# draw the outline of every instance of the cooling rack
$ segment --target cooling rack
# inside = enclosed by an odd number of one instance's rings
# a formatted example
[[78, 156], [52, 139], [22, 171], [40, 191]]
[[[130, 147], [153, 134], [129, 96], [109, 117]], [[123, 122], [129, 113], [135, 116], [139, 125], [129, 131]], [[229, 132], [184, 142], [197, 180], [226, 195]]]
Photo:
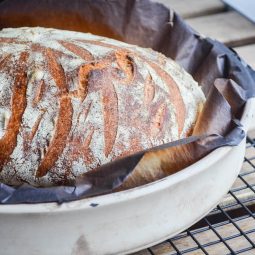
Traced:
[[246, 153], [243, 165], [237, 179], [228, 194], [223, 198], [222, 202], [205, 217], [197, 223], [182, 233], [157, 245], [133, 254], [136, 255], [216, 255], [233, 255], [237, 254], [248, 255], [255, 255], [255, 131], [253, 131], [248, 134], [246, 146]]

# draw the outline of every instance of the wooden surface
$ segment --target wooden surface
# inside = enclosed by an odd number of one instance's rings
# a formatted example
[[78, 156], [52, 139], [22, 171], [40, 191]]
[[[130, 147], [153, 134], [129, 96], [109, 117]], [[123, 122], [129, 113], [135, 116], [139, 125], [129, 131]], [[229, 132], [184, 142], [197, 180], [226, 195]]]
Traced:
[[[174, 9], [196, 30], [204, 35], [218, 40], [226, 44], [231, 47], [251, 66], [255, 69], [255, 25], [239, 14], [225, 7], [220, 0], [154, 0]], [[255, 148], [253, 147], [246, 150], [246, 157], [251, 161], [243, 163], [241, 173], [244, 173], [243, 179], [255, 188], [255, 172], [251, 171], [252, 167], [251, 164], [255, 165]], [[169, 242], [165, 242], [158, 245], [151, 247], [150, 250], [145, 250], [135, 253], [135, 255], [148, 255], [152, 254], [161, 255], [169, 255], [177, 253]], [[244, 183], [239, 177], [233, 185], [233, 189], [244, 188], [234, 194], [242, 201], [249, 199], [254, 198], [250, 203], [255, 203], [255, 194], [250, 188], [246, 187]], [[231, 254], [222, 241], [214, 245], [208, 246], [205, 250], [210, 255], [218, 255]], [[217, 241], [218, 237], [209, 229], [196, 235], [197, 239], [201, 244], [210, 242]], [[239, 236], [226, 242], [235, 250], [251, 246], [243, 236]], [[172, 242], [180, 249], [196, 247], [196, 244], [190, 236], [186, 236]], [[231, 223], [217, 228], [217, 230], [221, 236], [226, 237], [240, 233]], [[255, 220], [251, 217], [238, 221], [237, 225], [244, 231], [255, 229]], [[237, 204], [233, 196], [227, 194], [219, 205], [223, 206]], [[205, 253], [200, 250], [196, 250], [185, 254], [192, 255], [204, 255]], [[253, 249], [241, 254], [246, 255], [255, 255], [255, 249]], [[248, 235], [251, 240], [255, 243], [255, 231]], [[255, 130], [249, 132], [251, 137], [255, 137]]]
[[[176, 252], [173, 248], [171, 244], [167, 242], [163, 243], [150, 248], [154, 254], [161, 255], [169, 255], [176, 254]], [[220, 240], [212, 230], [209, 229], [200, 233], [196, 234], [196, 238], [200, 244], [204, 244], [210, 242], [216, 241]], [[220, 242], [210, 246], [206, 247], [205, 250], [211, 255], [220, 255], [229, 254], [229, 250], [227, 249], [225, 245]], [[183, 250], [189, 247], [196, 247], [196, 243], [190, 236], [186, 236], [186, 237], [173, 241], [174, 245], [181, 250]], [[228, 243], [234, 251], [236, 251], [249, 246], [248, 241], [241, 236], [234, 239], [229, 240]], [[239, 234], [238, 230], [231, 224], [226, 224], [226, 225], [218, 227], [217, 231], [222, 237], [226, 237], [232, 235]], [[238, 227], [242, 228], [245, 231], [247, 231], [255, 228], [255, 223], [254, 219], [250, 218], [246, 218], [237, 222]], [[205, 255], [201, 250], [197, 250], [189, 253], [184, 253], [191, 255]], [[150, 253], [146, 250], [134, 254], [137, 255], [149, 255]], [[255, 243], [255, 233], [250, 233], [249, 238]], [[251, 250], [245, 253], [247, 255], [255, 255], [254, 250]]]
[[154, 0], [174, 9], [195, 29], [204, 35], [221, 41], [232, 47], [237, 47], [235, 49], [245, 61], [255, 68], [255, 25], [238, 13], [234, 11], [228, 10], [220, 0]]
[[255, 25], [251, 22], [239, 14], [233, 11], [223, 12], [223, 13], [187, 19], [188, 24], [190, 24], [194, 29], [198, 31], [202, 34], [218, 40], [225, 43], [227, 45], [232, 47], [237, 46], [244, 45], [250, 43], [255, 42]]
[[252, 45], [246, 45], [239, 47], [235, 48], [235, 49], [240, 56], [252, 67], [255, 69], [255, 44], [250, 44]]
[[225, 10], [225, 7], [223, 3], [219, 0], [168, 0], [153, 0], [165, 5], [166, 6], [171, 8], [175, 10], [184, 18], [188, 18], [200, 16], [215, 13], [221, 12]]

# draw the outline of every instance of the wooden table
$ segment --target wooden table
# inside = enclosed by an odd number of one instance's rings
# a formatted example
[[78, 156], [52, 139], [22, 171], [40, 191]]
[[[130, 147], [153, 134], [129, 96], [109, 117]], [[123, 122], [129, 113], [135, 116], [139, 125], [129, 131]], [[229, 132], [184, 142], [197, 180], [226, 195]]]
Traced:
[[[204, 35], [220, 41], [231, 47], [251, 66], [255, 69], [255, 25], [245, 18], [236, 12], [227, 8], [220, 0], [154, 0], [174, 9], [197, 31]], [[239, 204], [235, 201], [235, 196], [241, 201], [245, 201], [245, 206], [250, 206], [255, 205], [255, 150], [254, 145], [247, 148], [246, 153], [246, 158], [241, 171], [242, 175], [237, 179], [232, 188], [234, 191], [234, 196], [229, 194], [224, 197], [218, 208], [218, 211], [224, 208], [231, 210], [238, 210]], [[209, 227], [208, 230], [203, 231], [195, 237], [187, 231], [187, 236], [180, 238], [174, 238], [169, 241], [160, 244], [145, 250], [135, 253], [135, 255], [147, 255], [151, 254], [162, 255], [169, 255], [177, 253], [174, 247], [195, 247], [197, 240], [201, 244], [215, 241], [218, 237]], [[227, 224], [217, 227], [217, 231], [223, 236], [235, 235], [235, 232], [239, 232], [240, 235], [227, 241], [227, 244], [235, 251], [239, 250], [243, 247], [248, 247], [247, 241], [240, 232], [234, 225], [232, 220]], [[204, 250], [196, 250], [184, 254], [190, 255], [198, 255], [202, 254], [217, 255], [231, 254], [222, 241], [220, 241], [211, 246], [209, 246]], [[244, 218], [238, 218], [238, 226], [243, 231], [247, 232], [251, 241], [255, 243], [255, 212], [254, 215]], [[240, 254], [251, 255], [255, 255], [255, 247]], [[255, 121], [253, 125], [254, 130], [249, 133], [250, 137], [255, 138]], [[254, 189], [242, 187], [246, 182], [251, 185]], [[213, 217], [217, 210], [214, 211], [207, 217]], [[250, 169], [252, 165], [254, 169]]]
[[193, 28], [202, 34], [218, 40], [235, 49], [244, 60], [254, 68], [255, 68], [255, 25], [245, 18], [236, 12], [231, 10], [228, 10], [220, 0], [157, 0], [157, 1], [175, 9]]

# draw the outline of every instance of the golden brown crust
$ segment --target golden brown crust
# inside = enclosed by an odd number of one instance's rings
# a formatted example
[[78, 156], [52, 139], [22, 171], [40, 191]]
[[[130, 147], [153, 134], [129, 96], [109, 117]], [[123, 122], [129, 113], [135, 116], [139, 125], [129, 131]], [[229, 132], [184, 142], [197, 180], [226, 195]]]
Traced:
[[[72, 32], [38, 28], [22, 28], [3, 31], [0, 35], [0, 79], [3, 85], [0, 89], [0, 163], [0, 180], [10, 184], [19, 184], [25, 182], [42, 186], [71, 183], [77, 175], [92, 170], [101, 165], [117, 158], [129, 155], [138, 151], [183, 137], [195, 121], [198, 104], [204, 100], [202, 93], [192, 79], [174, 63], [155, 52], [107, 39]], [[144, 182], [162, 176], [159, 166], [146, 155], [146, 162], [139, 167], [137, 181], [144, 176]], [[184, 97], [185, 93], [190, 93], [189, 88], [192, 92], [192, 96]], [[152, 162], [151, 169], [144, 169], [148, 166], [147, 162]]]
[[63, 94], [68, 92], [65, 75], [65, 72], [63, 68], [60, 63], [58, 63], [56, 55], [55, 56], [54, 51], [48, 48], [45, 53], [46, 53], [46, 59], [48, 67], [48, 69], [56, 84], [60, 91], [60, 94], [63, 95]]
[[179, 89], [178, 86], [170, 75], [161, 68], [154, 63], [150, 61], [148, 61], [150, 66], [155, 69], [160, 78], [164, 80], [167, 85], [168, 83], [169, 89], [170, 99], [175, 109], [179, 109], [178, 110], [177, 118], [179, 135], [181, 134], [184, 126], [184, 123], [186, 115], [186, 109]]
[[70, 98], [62, 98], [60, 101], [59, 113], [58, 118], [56, 125], [56, 131], [52, 140], [47, 150], [47, 152], [41, 162], [36, 173], [36, 177], [41, 177], [47, 174], [47, 173], [54, 165], [58, 158], [62, 153], [66, 145], [67, 139], [71, 128], [72, 122], [72, 113], [73, 115], [71, 100]]
[[67, 97], [63, 97], [67, 92], [67, 86], [65, 77], [65, 73], [61, 65], [57, 61], [53, 51], [48, 48], [46, 52], [46, 57], [49, 71], [55, 81], [55, 82], [59, 89], [60, 93], [60, 102], [58, 118], [56, 125], [56, 130], [54, 134], [53, 138], [47, 150], [47, 152], [41, 162], [36, 173], [36, 178], [41, 177], [47, 174], [47, 173], [53, 166], [63, 151], [65, 147], [72, 123], [72, 116], [73, 112], [72, 108], [71, 99]]
[[87, 50], [72, 43], [63, 41], [59, 41], [59, 43], [67, 49], [83, 59], [89, 61], [93, 61], [94, 59], [93, 55]]
[[104, 125], [105, 129], [104, 127], [105, 153], [106, 157], [109, 157], [108, 156], [112, 150], [117, 134], [118, 122], [118, 101], [116, 92], [114, 87], [109, 78], [107, 80], [107, 74], [105, 74], [104, 77], [104, 81], [107, 85], [107, 88], [105, 85], [102, 91], [102, 105], [103, 109]]
[[[196, 162], [194, 159], [199, 160], [195, 154], [197, 150], [194, 144], [190, 143], [190, 144], [181, 145], [173, 147], [169, 149], [165, 149], [156, 151], [151, 151], [146, 153], [143, 157], [139, 163], [135, 168], [132, 173], [124, 182], [121, 186], [116, 189], [116, 191], [119, 191], [128, 189], [143, 185], [151, 182], [168, 176], [175, 173]], [[203, 109], [203, 103], [199, 103], [198, 110], [196, 119], [198, 119]], [[195, 130], [193, 124], [187, 132], [186, 137], [191, 136]]]
[[0, 70], [6, 69], [5, 68], [7, 64], [11, 59], [11, 54], [9, 54], [6, 56], [1, 57], [0, 62]]
[[45, 91], [45, 81], [43, 80], [42, 79], [39, 83], [37, 88], [36, 91], [33, 101], [33, 107], [37, 107], [35, 106], [38, 105], [39, 102], [42, 98]]
[[155, 95], [155, 85], [150, 74], [149, 74], [146, 79], [144, 85], [144, 104], [145, 106], [149, 106], [153, 100]]
[[[184, 124], [186, 113], [184, 102], [180, 92], [178, 86], [170, 75], [166, 72], [158, 65], [150, 61], [139, 54], [137, 52], [135, 53], [131, 53], [134, 54], [139, 57], [143, 59], [144, 62], [146, 62], [157, 72], [158, 76], [162, 78], [169, 87], [170, 91], [169, 95], [170, 95], [171, 102], [174, 104], [174, 108], [181, 112], [177, 115], [177, 119], [179, 126], [178, 131], [179, 129], [179, 134], [181, 134], [184, 126]], [[88, 43], [92, 43], [96, 45], [103, 46], [115, 49], [119, 51], [126, 51], [126, 50], [120, 47], [103, 42], [94, 41], [86, 40], [79, 40]], [[128, 62], [128, 66], [131, 66], [130, 61], [127, 61], [127, 56], [126, 58], [126, 62]], [[125, 69], [129, 71], [129, 74], [131, 69], [130, 67]], [[126, 66], [123, 63], [123, 56], [122, 58], [122, 66]], [[116, 55], [119, 56], [120, 54]]]
[[16, 146], [17, 141], [17, 137], [21, 123], [21, 119], [26, 107], [26, 97], [27, 75], [26, 71], [27, 67], [27, 62], [29, 55], [27, 52], [22, 52], [19, 59], [16, 64], [17, 68], [14, 73], [15, 75], [15, 80], [13, 86], [12, 106], [12, 113], [9, 119], [5, 135], [0, 139], [0, 146], [1, 150], [0, 157], [0, 172], [3, 166], [8, 161], [11, 154]]

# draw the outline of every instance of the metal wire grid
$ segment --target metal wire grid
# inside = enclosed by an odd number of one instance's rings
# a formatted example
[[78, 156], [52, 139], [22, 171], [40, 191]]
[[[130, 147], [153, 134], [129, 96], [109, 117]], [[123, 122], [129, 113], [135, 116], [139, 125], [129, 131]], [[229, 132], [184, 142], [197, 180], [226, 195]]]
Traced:
[[148, 254], [157, 255], [180, 255], [184, 254], [193, 255], [218, 255], [239, 254], [248, 255], [255, 254], [255, 131], [247, 137], [246, 154], [242, 169], [234, 185], [222, 202], [208, 215], [189, 229], [182, 233], [160, 244], [143, 251], [139, 254], [144, 255]]

